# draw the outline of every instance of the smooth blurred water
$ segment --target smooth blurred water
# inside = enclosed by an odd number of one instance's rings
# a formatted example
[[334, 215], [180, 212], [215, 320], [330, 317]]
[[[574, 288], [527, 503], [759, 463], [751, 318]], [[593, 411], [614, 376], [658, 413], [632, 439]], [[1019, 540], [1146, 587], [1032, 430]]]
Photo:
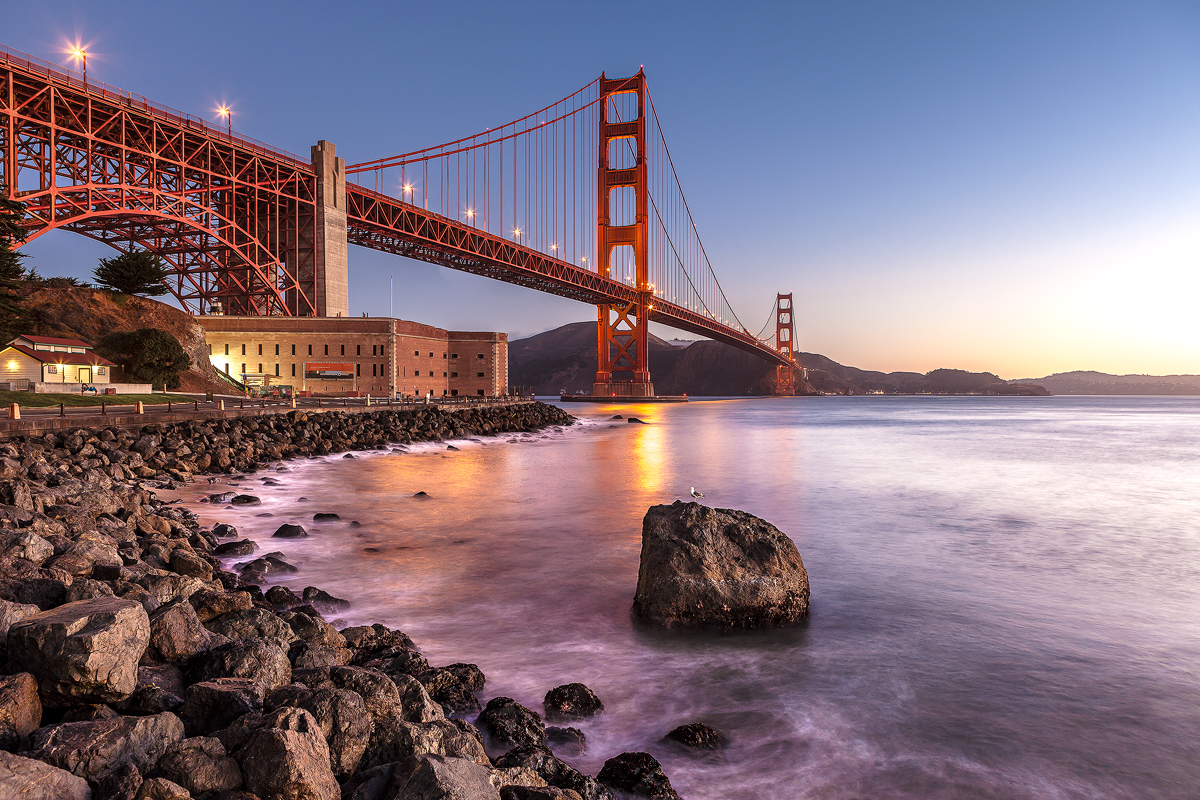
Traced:
[[[580, 680], [600, 694], [608, 713], [583, 724], [589, 752], [569, 761], [593, 775], [608, 757], [629, 749], [655, 753], [683, 798], [1195, 798], [1200, 790], [1200, 398], [856, 398], [732, 400], [629, 407], [565, 406], [585, 422], [557, 433], [420, 447], [411, 453], [289, 462], [280, 487], [255, 489], [265, 506], [234, 511], [194, 506], [208, 522], [225, 521], [302, 568], [291, 587], [316, 585], [354, 602], [344, 623], [383, 622], [413, 635], [432, 663], [476, 662], [488, 675], [484, 699], [505, 694], [536, 710], [550, 687]], [[740, 635], [666, 636], [637, 629], [628, 616], [638, 570], [641, 519], [648, 506], [684, 498], [695, 484], [709, 505], [750, 510], [795, 538], [810, 574], [812, 621], [798, 629]], [[692, 721], [707, 721], [729, 734], [733, 745], [719, 758], [696, 760], [658, 744], [668, 729]], [[302, 522], [312, 535], [300, 541], [267, 538], [283, 522]], [[607, 420], [614, 413], [639, 416], [647, 426]], [[337, 512], [341, 522], [313, 523], [317, 511]]]

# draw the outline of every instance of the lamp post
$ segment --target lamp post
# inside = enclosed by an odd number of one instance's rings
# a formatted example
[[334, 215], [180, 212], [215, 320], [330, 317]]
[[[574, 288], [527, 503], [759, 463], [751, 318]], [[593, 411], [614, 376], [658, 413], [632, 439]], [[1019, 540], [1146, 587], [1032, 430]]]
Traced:
[[75, 45], [70, 52], [71, 57], [82, 61], [83, 77], [85, 87], [88, 83], [87, 72], [87, 52], [79, 46]]
[[217, 110], [218, 114], [224, 118], [227, 123], [227, 133], [231, 139], [231, 127], [232, 113], [230, 108], [226, 106], [220, 106]]

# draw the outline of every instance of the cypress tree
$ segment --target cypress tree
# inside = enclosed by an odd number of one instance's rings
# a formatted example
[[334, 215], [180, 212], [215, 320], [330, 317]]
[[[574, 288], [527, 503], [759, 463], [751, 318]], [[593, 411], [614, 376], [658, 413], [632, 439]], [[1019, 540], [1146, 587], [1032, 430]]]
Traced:
[[159, 256], [144, 250], [136, 250], [122, 253], [112, 258], [100, 260], [99, 265], [94, 272], [95, 280], [99, 285], [110, 288], [126, 295], [138, 295], [157, 296], [166, 294], [168, 290], [165, 281], [169, 273], [169, 268]]

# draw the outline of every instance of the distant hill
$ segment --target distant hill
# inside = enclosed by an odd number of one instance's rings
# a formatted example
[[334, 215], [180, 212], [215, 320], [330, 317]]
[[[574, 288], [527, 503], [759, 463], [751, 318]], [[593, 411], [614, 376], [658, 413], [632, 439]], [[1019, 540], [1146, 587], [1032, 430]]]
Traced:
[[[651, 336], [650, 359], [656, 393], [665, 394], [685, 394], [699, 396], [748, 396], [773, 394], [776, 381], [776, 367], [751, 354], [725, 344], [706, 340], [677, 345]], [[905, 372], [884, 373], [847, 367], [819, 354], [803, 353], [798, 356], [808, 378], [797, 382], [797, 394], [920, 394], [1048, 395], [1044, 387], [1004, 381], [993, 374], [944, 369], [925, 374]], [[597, 367], [595, 322], [579, 322], [509, 343], [510, 385], [533, 386], [539, 394], [590, 392]]]
[[1079, 395], [1200, 395], [1200, 375], [1172, 375], [1162, 376], [1140, 375], [1114, 375], [1093, 371], [1075, 371], [1064, 373], [1059, 373], [1036, 379], [1023, 379], [1019, 382], [1033, 382], [1044, 386], [1054, 394]]

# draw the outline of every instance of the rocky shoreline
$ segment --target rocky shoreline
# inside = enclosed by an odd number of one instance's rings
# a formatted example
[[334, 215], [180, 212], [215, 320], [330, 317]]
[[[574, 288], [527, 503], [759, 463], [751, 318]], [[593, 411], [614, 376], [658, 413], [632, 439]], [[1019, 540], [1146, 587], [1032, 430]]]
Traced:
[[538, 403], [485, 409], [305, 413], [146, 425], [138, 429], [81, 429], [0, 442], [0, 747], [0, 797], [109, 800], [393, 800], [450, 797], [524, 800], [677, 797], [657, 762], [646, 753], [623, 753], [609, 760], [596, 777], [584, 775], [558, 757], [580, 752], [587, 742], [569, 722], [603, 711], [603, 704], [582, 683], [553, 688], [545, 699], [546, 719], [564, 727], [547, 727], [538, 713], [504, 697], [480, 706], [486, 676], [472, 663], [432, 667], [407, 634], [378, 625], [334, 629], [324, 618], [347, 603], [313, 586], [299, 596], [281, 585], [262, 591], [263, 580], [290, 567], [276, 554], [263, 554], [234, 573], [222, 567], [221, 556], [252, 554], [256, 546], [227, 524], [203, 529], [190, 509], [158, 499], [154, 490], [174, 489], [205, 474], [250, 473], [277, 461], [450, 438], [519, 432], [573, 424], [573, 417], [554, 407]]

